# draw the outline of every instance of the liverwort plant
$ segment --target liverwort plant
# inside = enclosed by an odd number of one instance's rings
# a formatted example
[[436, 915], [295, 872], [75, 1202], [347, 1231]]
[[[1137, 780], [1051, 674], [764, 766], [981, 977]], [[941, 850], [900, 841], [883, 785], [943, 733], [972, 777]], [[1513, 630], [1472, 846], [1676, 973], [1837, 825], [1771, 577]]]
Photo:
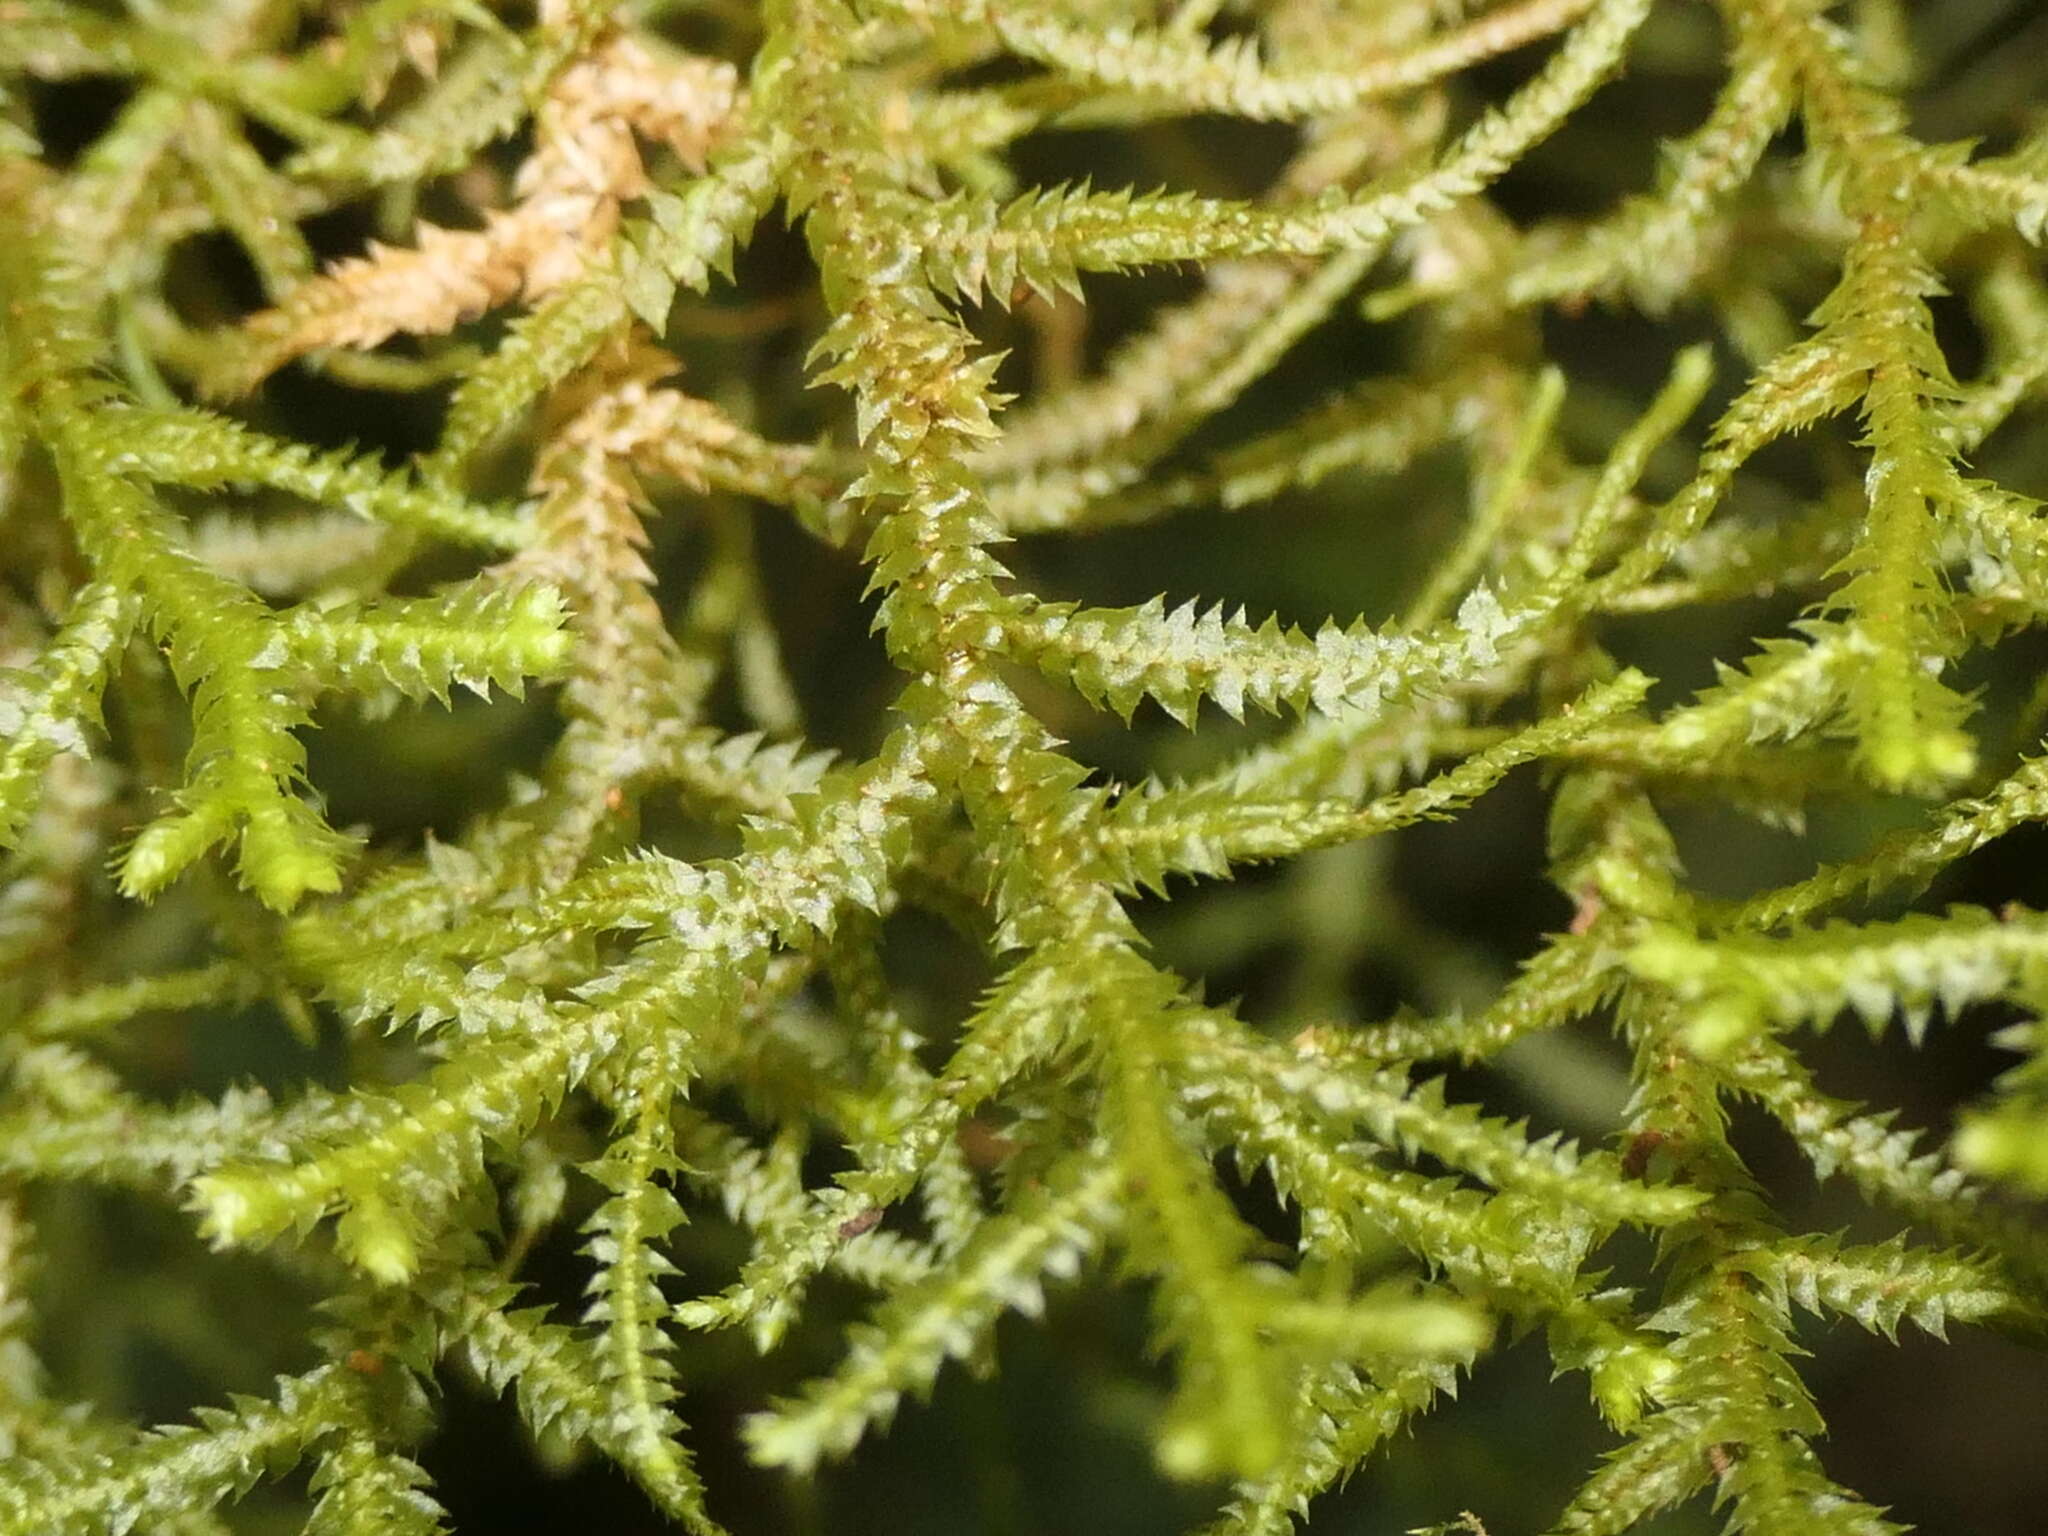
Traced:
[[[2048, 1059], [2048, 913], [1907, 905], [1971, 852], [2048, 817], [2047, 696], [2001, 702], [2048, 595], [2048, 523], [2025, 489], [1976, 466], [2038, 423], [2048, 378], [2048, 69], [2015, 28], [2001, 88], [1923, 89], [1942, 42], [1903, 0], [538, 0], [0, 0], [0, 1532], [216, 1534], [257, 1484], [280, 1484], [312, 1536], [449, 1531], [418, 1453], [460, 1374], [508, 1394], [547, 1451], [611, 1462], [679, 1529], [722, 1529], [687, 1427], [700, 1386], [749, 1394], [744, 1453], [792, 1480], [851, 1454], [1055, 1288], [1138, 1293], [1172, 1388], [1146, 1426], [1161, 1471], [1215, 1488], [1213, 1536], [1286, 1532], [1510, 1340], [1534, 1333], [1613, 1439], [1565, 1506], [1489, 1512], [1515, 1530], [1606, 1536], [1688, 1504], [1743, 1532], [1862, 1536], [1902, 1529], [1829, 1474], [1795, 1335], [1805, 1311], [1892, 1333], [1979, 1324], [2038, 1340], [2048, 1293]], [[1212, 999], [1152, 935], [1156, 898], [1453, 818], [1513, 775], [1545, 798], [1557, 919], [1512, 975], [1376, 1016], [1327, 983], [1274, 1007]], [[222, 1348], [192, 1345], [190, 1417], [153, 1430], [45, 1361], [44, 1302], [89, 1280], [78, 1231], [139, 1207], [191, 1240], [155, 1243], [160, 1298], [224, 1264], [291, 1314], [269, 1391], [239, 1396]], [[1338, 613], [1268, 614], [1188, 592], [1098, 606], [1085, 550], [1313, 507], [1370, 506], [1383, 543], [1445, 482], [1464, 521], [1416, 532], [1432, 559]], [[1844, 1014], [1913, 1037], [2001, 1020], [2018, 1064], [1942, 1138], [1822, 1091], [1808, 1039]], [[1628, 1053], [1627, 1104], [1584, 1145], [1489, 1112], [1449, 1079], [1588, 1022]], [[1882, 807], [1792, 881], [1729, 894], [1688, 878], [1671, 806], [1706, 802], [1795, 830], [1819, 802]], [[1664, 71], [1698, 89], [1702, 114], [1655, 159], [1610, 155], [1569, 217], [1514, 189], [1559, 143], [1600, 144], [1604, 90]], [[1735, 1107], [1777, 1122], [1815, 1176], [1851, 1189], [1874, 1236], [1808, 1230], [1737, 1150]], [[790, 602], [855, 596], [804, 572], [860, 568], [879, 693], [788, 644]], [[1303, 975], [1344, 968], [1403, 899], [1383, 861], [1316, 906]], [[1577, 380], [1559, 329], [1596, 312], [1662, 343], [1625, 382]], [[949, 1012], [890, 935], [940, 922], [986, 983]], [[334, 812], [439, 770], [472, 787], [448, 825]], [[1628, 637], [1723, 635], [1713, 678], [1656, 680]], [[786, 1390], [755, 1391], [720, 1330], [773, 1358], [823, 1334]], [[1294, 886], [1238, 886], [1244, 925], [1285, 928]], [[337, 728], [382, 786], [323, 772], [315, 724]], [[225, 1082], [192, 1051], [194, 1020], [241, 1039]], [[1248, 147], [1224, 172], [1184, 148], [1220, 121]], [[832, 752], [807, 737], [807, 711], [831, 690], [845, 725]], [[481, 762], [422, 756], [423, 733], [461, 728]], [[1277, 1195], [1284, 1242], [1252, 1210], [1252, 1182]]]

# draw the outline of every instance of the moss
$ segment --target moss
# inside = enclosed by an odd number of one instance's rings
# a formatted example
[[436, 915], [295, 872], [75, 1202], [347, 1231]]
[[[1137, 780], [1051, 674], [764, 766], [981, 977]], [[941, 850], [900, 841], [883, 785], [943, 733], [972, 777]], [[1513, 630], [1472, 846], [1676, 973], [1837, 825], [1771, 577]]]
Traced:
[[[1968, 464], [1994, 432], [2023, 465], [2048, 372], [2048, 141], [2021, 32], [1977, 91], [1930, 19], [1872, 0], [1842, 19], [1806, 0], [1626, 0], [1155, 5], [802, 0], [743, 6], [544, 0], [530, 20], [427, 0], [187, 0], [119, 18], [62, 0], [0, 0], [0, 570], [0, 1526], [15, 1532], [212, 1532], [259, 1482], [322, 1536], [447, 1530], [424, 1460], [443, 1371], [513, 1395], [543, 1458], [593, 1454], [683, 1529], [720, 1529], [685, 1420], [714, 1405], [756, 1466], [805, 1484], [1061, 1287], [1135, 1280], [1169, 1386], [1110, 1388], [1169, 1479], [1212, 1486], [1218, 1533], [1282, 1532], [1507, 1340], [1534, 1333], [1615, 1439], [1563, 1508], [1458, 1514], [1593, 1536], [1711, 1497], [1735, 1530], [1857, 1536], [1900, 1528], [1825, 1472], [1795, 1329], [1800, 1308], [1892, 1335], [1970, 1323], [2039, 1338], [2048, 1241], [2022, 1197], [2048, 1189], [2048, 1077], [2031, 1022], [2048, 989], [2048, 920], [2012, 897], [1897, 912], [1978, 848], [2048, 816], [2023, 636], [2048, 598], [2039, 506]], [[275, 1262], [307, 1340], [273, 1390], [138, 1433], [117, 1384], [53, 1377], [38, 1363], [32, 1227], [91, 1223], [95, 1185], [140, 1194], [205, 1241]], [[1875, 1036], [1975, 1030], [1996, 1010], [2021, 1063], [1941, 1141], [1816, 1087], [1807, 1035], [1852, 1014]], [[1500, 957], [1419, 893], [1513, 886], [1539, 861], [1458, 841], [1433, 883], [1380, 854], [1407, 826], [1452, 818], [1514, 775], [1545, 805], [1560, 931]], [[1810, 804], [1853, 833], [1812, 877], [1729, 900], [1691, 885], [1664, 809], [1681, 798], [1799, 832]], [[374, 782], [446, 758], [451, 729], [415, 719], [458, 687], [525, 702], [462, 780], [497, 786], [440, 836], [419, 832], [422, 792]], [[1750, 1173], [1729, 1128], [1740, 1103], [1779, 1122], [1813, 1175], [1850, 1184], [1886, 1236], [1853, 1242]], [[1250, 559], [1249, 589], [1373, 596], [1388, 612], [1266, 615], [1211, 593], [1100, 607], [1087, 594]], [[1488, 1107], [1495, 1060], [1562, 1114], [1621, 1101], [1572, 1025], [1607, 1021], [1629, 1055], [1627, 1104], [1588, 1147]], [[283, 1030], [321, 1078], [202, 1095], [228, 1016], [255, 1038]], [[859, 568], [879, 645], [782, 647], [792, 601], [849, 599]], [[1647, 186], [1612, 79], [1699, 107]], [[1781, 617], [1691, 695], [1628, 664]], [[231, 1318], [182, 1320], [178, 1367], [199, 1383], [247, 1375]], [[305, 752], [316, 710], [351, 716], [342, 827]], [[987, 981], [964, 1010], [959, 957], [923, 969], [882, 947], [937, 918]], [[1571, 218], [1541, 210], [1556, 136], [1603, 152], [1570, 176]], [[205, 1252], [167, 1244], [148, 1283], [199, 1296]], [[1964, 109], [1999, 152], [1913, 136]], [[110, 76], [126, 93], [83, 135], [67, 107]], [[1211, 1001], [1198, 972], [1258, 976], [1256, 1007]], [[1167, 177], [1160, 191], [1097, 185], [1102, 155]], [[52, 1241], [41, 1286], [74, 1287], [84, 1246]], [[1351, 1007], [1356, 973], [1407, 1004], [1391, 1017]], [[766, 1377], [709, 1334], [730, 1328], [774, 1361]], [[431, 441], [402, 460], [334, 441]], [[808, 746], [806, 717], [866, 750]]]

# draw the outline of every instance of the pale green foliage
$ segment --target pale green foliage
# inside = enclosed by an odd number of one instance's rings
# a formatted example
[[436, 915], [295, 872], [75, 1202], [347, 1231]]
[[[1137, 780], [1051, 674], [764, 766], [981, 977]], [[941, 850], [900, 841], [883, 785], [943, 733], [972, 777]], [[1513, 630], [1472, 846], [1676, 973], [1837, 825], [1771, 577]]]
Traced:
[[[2039, 1339], [2048, 1240], [1998, 1182], [2048, 1191], [2048, 917], [1967, 907], [1858, 921], [1860, 899], [1918, 893], [1967, 853], [2048, 815], [2037, 696], [2015, 749], [1987, 725], [1963, 668], [2048, 605], [2040, 508], [1967, 459], [2048, 386], [2048, 137], [2037, 125], [2002, 154], [1916, 140], [1886, 4], [1720, 0], [1711, 102], [1648, 183], [1602, 213], [1516, 226], [1493, 189], [1663, 47], [1706, 62], [1687, 0], [769, 0], [758, 8], [543, 0], [531, 20], [452, 0], [0, 4], [0, 1530], [198, 1533], [256, 1484], [309, 1467], [309, 1536], [429, 1536], [449, 1528], [416, 1460], [431, 1419], [426, 1382], [448, 1366], [514, 1399], [550, 1455], [591, 1451], [621, 1468], [668, 1521], [718, 1530], [685, 1424], [720, 1345], [699, 1336], [743, 1328], [762, 1351], [823, 1334], [837, 1360], [785, 1396], [756, 1395], [741, 1436], [755, 1461], [793, 1476], [857, 1452], [948, 1370], [989, 1363], [999, 1321], [1122, 1280], [1147, 1300], [1172, 1397], [1151, 1417], [1165, 1474], [1228, 1483], [1214, 1536], [1291, 1530], [1319, 1495], [1452, 1394], [1498, 1340], [1535, 1330], [1620, 1442], [1562, 1510], [1512, 1511], [1515, 1528], [1614, 1534], [1710, 1490], [1731, 1531], [1873, 1536], [1898, 1528], [1823, 1471], [1795, 1309], [1891, 1336], [1990, 1323]], [[34, 1200], [113, 1185], [181, 1213], [215, 1247], [269, 1257], [322, 1304], [315, 1365], [189, 1423], [143, 1432], [49, 1393], [20, 1285]], [[1461, 464], [1470, 522], [1391, 614], [1257, 615], [1188, 592], [1126, 607], [1031, 591], [1006, 540], [1356, 494], [1368, 477]], [[1365, 897], [1316, 887], [1316, 851], [1370, 860], [1375, 838], [1456, 814], [1513, 775], [1541, 780], [1551, 878], [1575, 913], [1487, 1003], [1358, 1021], [1329, 976], [1419, 931], [1374, 874]], [[318, 718], [400, 740], [402, 705], [447, 704], [456, 687], [550, 721], [548, 746], [452, 836], [373, 839], [332, 823], [308, 766]], [[896, 688], [869, 755], [809, 747], [755, 523], [786, 519], [861, 566]], [[1845, 1011], [1918, 1042], [1999, 1006], [2022, 1060], [1946, 1149], [1816, 1087], [1794, 1045]], [[1140, 932], [1133, 900], [1285, 861], [1274, 939], [1305, 923], [1316, 991], [1281, 1021], [1210, 1002]], [[1919, 821], [1805, 880], [1710, 901], [1685, 883], [1665, 797], [1706, 798], [1794, 827], [1817, 796], [1920, 795]], [[1027, 183], [1008, 153], [1073, 129], [1145, 132], [1211, 115], [1285, 125], [1293, 158], [1257, 194]], [[1611, 1147], [1584, 1145], [1455, 1097], [1434, 1063], [1476, 1064], [1586, 1018], [1610, 1020], [1632, 1053], [1632, 1095]], [[116, 1065], [156, 1019], [191, 1011], [325, 1041], [342, 1075], [167, 1104]], [[286, 363], [404, 399], [447, 389], [437, 433], [409, 464], [293, 437], [261, 402]], [[1794, 592], [1810, 607], [1717, 662], [1718, 680], [1687, 700], [1617, 664], [1603, 625]], [[1874, 1243], [1798, 1232], [1730, 1141], [1727, 1107], [1752, 1099], [1822, 1178], [1912, 1229]], [[1536, 311], [1683, 315], [1625, 412], [1545, 358]], [[1356, 308], [1406, 361], [1283, 413], [1232, 414], [1317, 330]], [[935, 1020], [882, 959], [888, 924], [916, 909], [950, 923], [989, 980], [965, 1019]], [[1088, 368], [1071, 327], [1114, 289], [1097, 276], [1180, 268], [1199, 282]], [[115, 118], [62, 169], [22, 103], [63, 81], [112, 73], [134, 85]], [[1113, 780], [1056, 735], [1094, 707], [1151, 742], [1165, 716], [1214, 749]], [[808, 242], [803, 296], [720, 307], [763, 220], [785, 217]], [[235, 323], [190, 300], [182, 241], [231, 242], [274, 307]], [[383, 243], [320, 274], [310, 220], [374, 203]], [[824, 426], [778, 438], [766, 404], [805, 345]], [[1944, 350], [1937, 301], [1962, 292], [1988, 342], [1977, 377]], [[573, 1252], [589, 1276], [582, 1301], [526, 1292], [537, 1246]], [[873, 1294], [872, 1312], [833, 1336], [811, 1283], [826, 1274]], [[1290, 1241], [1263, 1236], [1217, 1163], [1283, 1202]], [[695, 542], [680, 586], [647, 547], [657, 505]], [[1622, 1278], [1606, 1245], [1624, 1227], [1653, 1234], [1657, 1259]], [[671, 40], [686, 10], [731, 57], [707, 71]], [[467, 199], [473, 228], [413, 230], [412, 210]], [[692, 1272], [692, 1232], [730, 1232], [722, 1275]], [[1527, 56], [1490, 98], [1467, 72], [1500, 54]]]

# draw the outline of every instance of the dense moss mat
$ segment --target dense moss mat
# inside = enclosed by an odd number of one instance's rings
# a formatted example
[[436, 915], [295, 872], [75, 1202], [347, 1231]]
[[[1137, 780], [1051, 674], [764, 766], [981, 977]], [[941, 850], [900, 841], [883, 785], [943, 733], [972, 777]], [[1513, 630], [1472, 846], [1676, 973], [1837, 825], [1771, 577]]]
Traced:
[[1136, 1532], [2019, 1533], [2038, 1526], [2048, 1174], [2048, 889], [2040, 878], [2048, 546], [2048, 19], [2023, 0], [510, 0], [0, 0], [0, 1533], [415, 1535], [441, 1531]]

